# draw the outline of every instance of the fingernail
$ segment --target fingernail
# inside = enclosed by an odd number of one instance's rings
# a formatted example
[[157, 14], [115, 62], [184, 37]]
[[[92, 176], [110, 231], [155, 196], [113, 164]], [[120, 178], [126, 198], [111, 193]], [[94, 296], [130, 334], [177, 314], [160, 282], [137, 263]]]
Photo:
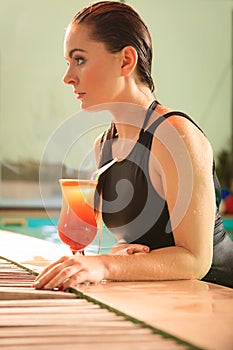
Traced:
[[148, 251], [150, 249], [148, 247], [144, 247], [143, 249], [144, 251]]
[[38, 282], [34, 282], [33, 287], [37, 289], [39, 289], [41, 286], [40, 282], [36, 281]]
[[46, 290], [50, 290], [54, 289], [50, 286], [47, 286], [43, 288]]

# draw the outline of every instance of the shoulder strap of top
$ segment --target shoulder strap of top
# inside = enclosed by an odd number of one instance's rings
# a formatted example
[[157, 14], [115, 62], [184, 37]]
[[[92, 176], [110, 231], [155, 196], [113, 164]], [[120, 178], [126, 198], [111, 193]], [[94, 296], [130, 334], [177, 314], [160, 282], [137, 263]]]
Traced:
[[148, 131], [152, 133], [154, 133], [157, 128], [163, 121], [172, 116], [173, 116], [177, 115], [185, 118], [189, 120], [204, 134], [203, 130], [186, 114], [182, 112], [178, 111], [172, 111], [165, 114], [160, 117], [153, 123], [149, 126]]
[[146, 126], [149, 120], [152, 113], [155, 109], [158, 104], [159, 103], [155, 100], [154, 100], [149, 107], [146, 114], [145, 119], [142, 126], [142, 129], [143, 131]]

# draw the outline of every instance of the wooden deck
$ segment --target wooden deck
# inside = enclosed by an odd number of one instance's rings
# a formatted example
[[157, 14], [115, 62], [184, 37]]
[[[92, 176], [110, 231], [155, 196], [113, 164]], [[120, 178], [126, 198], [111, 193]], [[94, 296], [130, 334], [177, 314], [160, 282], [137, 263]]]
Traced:
[[212, 350], [233, 350], [233, 289], [199, 281], [129, 282], [112, 282], [87, 285], [80, 285], [70, 292], [46, 291], [35, 290], [31, 287], [36, 271], [48, 263], [49, 258], [54, 258], [63, 253], [62, 248], [47, 242], [11, 233], [0, 231], [0, 307], [0, 348], [8, 350], [59, 350], [74, 349], [87, 350], [98, 349], [171, 350], [195, 349]]
[[136, 320], [130, 321], [124, 316], [111, 311], [107, 308], [82, 298], [73, 293], [38, 291], [31, 288], [31, 284], [35, 277], [21, 268], [1, 258], [0, 263], [0, 348], [10, 350], [47, 350], [60, 349], [64, 350], [75, 349], [85, 350], [100, 349], [119, 349], [126, 350], [130, 349], [161, 350], [174, 350], [191, 349], [192, 347], [179, 343], [178, 339], [167, 338], [163, 335], [156, 333]]
[[199, 281], [165, 281], [163, 282], [114, 282], [101, 285], [79, 286], [79, 290], [88, 300], [92, 301], [96, 300], [123, 313], [143, 322], [150, 326], [163, 331], [187, 342], [201, 349], [218, 350], [233, 350], [233, 289]]

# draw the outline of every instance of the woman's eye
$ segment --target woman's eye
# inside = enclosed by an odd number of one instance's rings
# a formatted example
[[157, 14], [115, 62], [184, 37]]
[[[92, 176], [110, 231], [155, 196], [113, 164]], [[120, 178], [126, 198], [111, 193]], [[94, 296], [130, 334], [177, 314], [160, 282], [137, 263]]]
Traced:
[[74, 58], [77, 63], [77, 65], [81, 65], [81, 64], [85, 63], [85, 59], [82, 57], [74, 57]]

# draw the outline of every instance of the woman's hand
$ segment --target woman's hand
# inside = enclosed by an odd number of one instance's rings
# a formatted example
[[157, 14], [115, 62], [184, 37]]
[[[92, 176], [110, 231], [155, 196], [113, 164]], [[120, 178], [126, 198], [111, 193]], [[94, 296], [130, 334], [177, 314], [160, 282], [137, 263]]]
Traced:
[[70, 287], [75, 287], [77, 284], [85, 282], [98, 282], [104, 279], [105, 275], [105, 267], [103, 262], [100, 256], [82, 256], [79, 255], [75, 256], [65, 256], [61, 258], [47, 267], [38, 275], [34, 282], [33, 286], [37, 289], [45, 289], [52, 290], [57, 287], [60, 290], [64, 290]]
[[112, 255], [126, 255], [144, 253], [148, 253], [150, 252], [150, 248], [147, 246], [139, 244], [129, 244], [121, 243], [116, 245], [110, 250], [111, 251], [107, 254]]

